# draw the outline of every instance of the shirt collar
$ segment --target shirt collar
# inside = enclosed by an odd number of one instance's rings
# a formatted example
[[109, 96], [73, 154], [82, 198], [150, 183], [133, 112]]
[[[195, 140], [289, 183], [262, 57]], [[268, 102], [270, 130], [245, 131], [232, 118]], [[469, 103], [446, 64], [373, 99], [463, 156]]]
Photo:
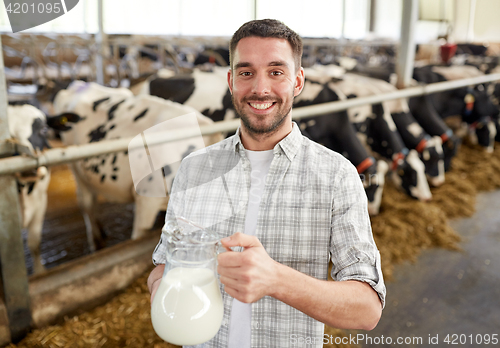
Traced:
[[[293, 121], [292, 131], [284, 138], [274, 147], [273, 152], [275, 155], [279, 153], [284, 153], [291, 162], [299, 150], [302, 141], [302, 135], [298, 125]], [[241, 148], [244, 149], [240, 136], [240, 126], [236, 131], [232, 141], [232, 147], [235, 152], [239, 152]]]

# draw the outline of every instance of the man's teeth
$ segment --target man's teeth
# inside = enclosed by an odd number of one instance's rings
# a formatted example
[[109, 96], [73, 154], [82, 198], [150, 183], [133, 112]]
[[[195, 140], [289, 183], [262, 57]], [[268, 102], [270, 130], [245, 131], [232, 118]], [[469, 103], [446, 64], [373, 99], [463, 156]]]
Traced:
[[266, 109], [272, 106], [274, 104], [271, 102], [269, 103], [257, 103], [259, 104], [254, 103], [250, 103], [250, 105], [254, 108], [262, 110]]

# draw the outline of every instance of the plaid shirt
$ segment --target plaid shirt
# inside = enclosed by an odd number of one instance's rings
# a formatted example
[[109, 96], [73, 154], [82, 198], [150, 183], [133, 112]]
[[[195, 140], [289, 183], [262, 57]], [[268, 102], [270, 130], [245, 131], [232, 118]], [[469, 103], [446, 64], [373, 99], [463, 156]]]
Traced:
[[[386, 291], [380, 266], [380, 255], [373, 239], [367, 208], [367, 199], [360, 179], [354, 166], [342, 156], [302, 136], [298, 127], [294, 122], [292, 132], [274, 147], [274, 157], [270, 167], [260, 205], [256, 235], [272, 259], [322, 281], [327, 279], [329, 262], [332, 261], [331, 277], [336, 281], [357, 280], [370, 284], [384, 304]], [[250, 164], [240, 139], [238, 130], [235, 135], [205, 149], [210, 156], [199, 156], [204, 150], [192, 154], [183, 161], [175, 178], [167, 214], [167, 219], [176, 215], [185, 217], [215, 231], [222, 237], [229, 236], [238, 231], [243, 232], [250, 189]], [[324, 324], [272, 297], [266, 296], [252, 304], [252, 325], [251, 346], [256, 348], [302, 346], [323, 347]], [[207, 343], [206, 347], [227, 347], [232, 298], [226, 293], [221, 285], [224, 307], [223, 323], [217, 335]], [[154, 264], [165, 263], [165, 241], [160, 240], [153, 254]], [[214, 162], [214, 157], [223, 158]]]

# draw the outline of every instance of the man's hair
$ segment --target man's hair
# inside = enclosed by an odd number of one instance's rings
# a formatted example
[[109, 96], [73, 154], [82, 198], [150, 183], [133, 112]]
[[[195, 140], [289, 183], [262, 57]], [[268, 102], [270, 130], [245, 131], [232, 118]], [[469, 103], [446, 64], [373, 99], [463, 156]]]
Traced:
[[287, 40], [291, 46], [293, 54], [296, 71], [301, 67], [301, 60], [303, 49], [302, 40], [298, 34], [292, 30], [282, 22], [274, 19], [264, 19], [262, 20], [252, 20], [242, 25], [233, 35], [230, 41], [229, 48], [231, 70], [233, 66], [233, 59], [235, 50], [238, 43], [241, 39], [249, 37], [276, 38]]

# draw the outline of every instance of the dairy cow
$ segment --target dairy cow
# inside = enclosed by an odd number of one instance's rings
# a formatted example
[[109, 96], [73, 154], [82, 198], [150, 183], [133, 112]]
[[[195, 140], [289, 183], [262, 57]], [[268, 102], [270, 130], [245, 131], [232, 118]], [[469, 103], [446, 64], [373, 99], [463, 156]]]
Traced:
[[[499, 111], [498, 106], [494, 104], [488, 94], [487, 89], [482, 83], [478, 85], [455, 89], [432, 94], [421, 98], [419, 100], [426, 99], [426, 102], [410, 101], [410, 108], [413, 114], [418, 115], [423, 113], [436, 112], [441, 118], [445, 119], [450, 116], [460, 115], [463, 121], [467, 123], [470, 131], [478, 143], [486, 148], [490, 152], [493, 150], [496, 133], [495, 123], [499, 115]], [[414, 79], [420, 82], [431, 83], [454, 80], [484, 75], [481, 71], [472, 66], [427, 66], [414, 69]]]
[[[414, 150], [409, 151], [404, 144], [388, 109], [382, 104], [366, 105], [348, 108], [347, 113], [350, 121], [355, 127], [358, 136], [369, 150], [392, 162], [391, 166], [393, 179], [399, 187], [403, 189], [411, 196], [423, 200], [429, 200], [432, 196], [427, 182], [425, 178], [424, 165]], [[357, 75], [345, 74], [345, 71], [337, 66], [330, 65], [328, 66], [315, 66], [306, 70], [306, 76], [318, 83], [324, 83], [335, 97], [320, 101], [322, 102], [341, 100], [374, 94], [374, 88], [366, 81], [359, 82]], [[319, 127], [326, 126], [320, 123]]]
[[[346, 110], [339, 112], [302, 119], [298, 121], [304, 135], [317, 142], [335, 151], [340, 153], [350, 160], [356, 168], [362, 180], [368, 200], [368, 208], [370, 215], [375, 215], [379, 213], [383, 189], [385, 182], [385, 176], [388, 170], [388, 165], [383, 161], [377, 161], [368, 152], [366, 148], [357, 137], [354, 125], [350, 121]], [[338, 100], [338, 96], [326, 85], [306, 78], [304, 89], [300, 95], [295, 98], [294, 103], [294, 107], [299, 107], [317, 104], [327, 101], [334, 101]]]
[[[34, 273], [39, 273], [45, 270], [41, 258], [39, 246], [40, 245], [43, 223], [47, 205], [47, 191], [50, 180], [50, 172], [47, 168], [42, 166], [35, 170], [17, 173], [16, 178], [21, 209], [22, 227], [27, 229], [28, 233], [27, 243], [33, 260]], [[45, 120], [45, 115], [38, 109], [30, 105], [24, 105], [20, 106], [9, 106], [7, 110], [9, 129], [11, 137], [10, 141], [20, 145], [18, 148], [24, 150], [18, 152], [30, 155], [34, 155], [45, 148], [49, 147], [46, 137], [47, 127]]]
[[[66, 145], [76, 145], [122, 138], [136, 137], [168, 120], [183, 120], [175, 117], [195, 112], [198, 125], [204, 125], [212, 123], [210, 119], [196, 112], [190, 107], [156, 97], [145, 95], [135, 97], [129, 90], [122, 88], [112, 89], [95, 84], [76, 81], [69, 88], [58, 93], [54, 101], [54, 108], [58, 116], [49, 118], [49, 125], [60, 131], [62, 141]], [[153, 185], [157, 180], [164, 181], [170, 183], [175, 173], [176, 167], [166, 165], [155, 173], [151, 172], [140, 185], [134, 185], [128, 151], [99, 156], [72, 163], [71, 167], [78, 187], [78, 199], [85, 221], [88, 241], [91, 251], [102, 246], [102, 235], [96, 218], [97, 200], [98, 194], [111, 202], [122, 203], [135, 202], [135, 210], [132, 234], [131, 239], [141, 238], [153, 225], [158, 212], [166, 209], [168, 197], [148, 193], [148, 181]], [[178, 162], [183, 158], [200, 147], [198, 143], [187, 141], [173, 153], [164, 153]], [[220, 135], [204, 137], [206, 146], [222, 139]], [[176, 122], [175, 129], [185, 128], [187, 125], [180, 121]], [[149, 148], [143, 155], [151, 156], [153, 150]], [[142, 161], [140, 151], [137, 160]], [[143, 163], [149, 164], [142, 158]]]
[[[382, 102], [384, 109], [390, 113], [398, 131], [406, 146], [417, 151], [421, 160], [424, 164], [427, 177], [430, 184], [436, 187], [442, 185], [445, 180], [445, 174], [444, 157], [442, 145], [442, 139], [439, 135], [431, 137], [420, 125], [410, 112], [408, 104], [406, 100], [400, 99]], [[372, 94], [380, 94], [393, 92], [397, 90], [396, 87], [382, 80], [351, 74], [346, 74], [343, 79], [346, 84], [357, 85], [357, 93], [363, 93], [365, 97]]]
[[[490, 97], [494, 105], [496, 105], [500, 107], [500, 81], [495, 81], [497, 82], [492, 83], [489, 85], [487, 90]], [[500, 117], [498, 117], [494, 119], [497, 131], [495, 140], [500, 143]], [[498, 65], [492, 69], [491, 73], [500, 73], [500, 65]], [[500, 57], [497, 58], [500, 59]]]

